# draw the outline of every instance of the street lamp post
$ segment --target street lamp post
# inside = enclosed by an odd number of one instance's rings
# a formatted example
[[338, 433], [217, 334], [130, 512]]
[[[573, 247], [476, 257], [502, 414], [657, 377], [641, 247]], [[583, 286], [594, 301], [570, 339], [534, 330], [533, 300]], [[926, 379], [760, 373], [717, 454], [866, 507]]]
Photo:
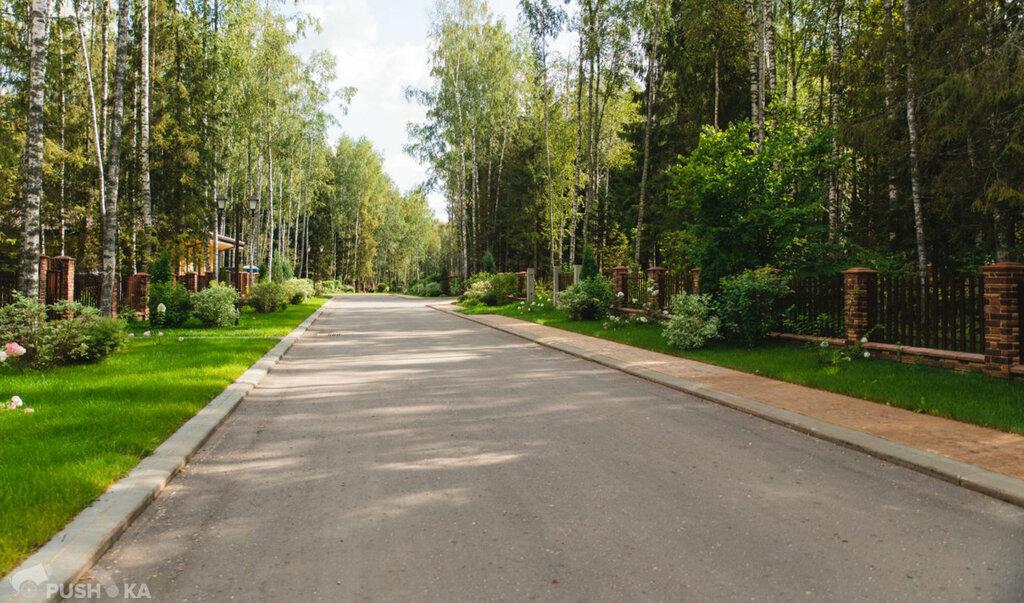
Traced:
[[220, 261], [219, 240], [221, 231], [222, 213], [225, 208], [227, 197], [223, 194], [217, 194], [216, 199], [217, 209], [215, 233], [213, 250], [214, 260], [213, 265], [214, 277], [214, 281], [219, 282], [220, 278], [219, 269], [220, 271]]

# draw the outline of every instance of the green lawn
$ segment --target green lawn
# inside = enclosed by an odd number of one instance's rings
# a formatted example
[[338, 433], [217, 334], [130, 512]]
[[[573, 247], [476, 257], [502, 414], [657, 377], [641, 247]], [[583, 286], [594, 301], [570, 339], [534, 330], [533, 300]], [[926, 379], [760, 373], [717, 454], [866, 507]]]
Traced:
[[878, 359], [859, 359], [843, 364], [837, 373], [831, 373], [819, 365], [814, 349], [808, 346], [783, 342], [773, 342], [753, 349], [719, 342], [699, 350], [683, 351], [670, 348], [661, 335], [661, 327], [653, 324], [604, 329], [604, 322], [589, 321], [571, 322], [563, 311], [548, 308], [527, 312], [513, 305], [496, 308], [472, 308], [461, 311], [468, 314], [499, 314], [708, 363], [912, 410], [1024, 435], [1024, 384], [985, 376]]
[[[270, 315], [243, 313], [239, 326], [220, 329], [166, 329], [162, 339], [136, 337], [125, 350], [96, 365], [62, 367], [45, 374], [33, 373], [19, 374], [7, 368], [0, 373], [0, 400], [18, 394], [35, 414], [0, 413], [0, 575], [4, 575], [66, 525], [79, 512], [140, 461], [279, 341], [327, 300], [316, 298]], [[147, 328], [132, 328], [140, 334]]]

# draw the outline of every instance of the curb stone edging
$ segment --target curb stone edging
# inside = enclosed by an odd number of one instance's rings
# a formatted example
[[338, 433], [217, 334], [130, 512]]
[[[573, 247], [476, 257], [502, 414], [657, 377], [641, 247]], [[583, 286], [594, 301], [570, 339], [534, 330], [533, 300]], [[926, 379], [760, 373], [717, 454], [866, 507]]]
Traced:
[[698, 383], [672, 376], [532, 334], [490, 323], [471, 315], [461, 314], [443, 306], [431, 305], [431, 308], [535, 343], [687, 394], [743, 412], [828, 442], [842, 446], [925, 474], [973, 491], [1019, 506], [1024, 507], [1024, 481], [970, 464], [869, 434], [726, 392]]
[[143, 458], [128, 475], [115, 483], [43, 546], [0, 580], [0, 603], [24, 603], [61, 600], [59, 596], [49, 596], [41, 583], [33, 592], [18, 592], [13, 585], [13, 579], [18, 573], [44, 571], [47, 584], [58, 584], [66, 588], [87, 572], [102, 555], [159, 494], [233, 411], [245, 396], [252, 390], [320, 315], [332, 300], [328, 300], [161, 444], [150, 456]]

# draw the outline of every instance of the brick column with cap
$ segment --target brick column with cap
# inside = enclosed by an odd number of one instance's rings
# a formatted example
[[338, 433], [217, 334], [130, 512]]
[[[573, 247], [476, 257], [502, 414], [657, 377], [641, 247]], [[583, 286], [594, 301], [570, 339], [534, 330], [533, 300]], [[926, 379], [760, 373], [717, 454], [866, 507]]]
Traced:
[[701, 267], [691, 269], [691, 285], [689, 293], [694, 294], [700, 294], [700, 279]]
[[620, 292], [625, 296], [628, 295], [627, 287], [628, 269], [624, 266], [620, 265], [612, 268], [612, 279], [616, 294]]
[[667, 307], [667, 298], [666, 285], [668, 269], [663, 267], [655, 266], [647, 269], [647, 278], [652, 281], [657, 292], [659, 308], [663, 309]]
[[69, 256], [58, 256], [50, 259], [50, 269], [61, 271], [60, 287], [56, 293], [58, 300], [74, 301], [75, 259]]
[[876, 271], [868, 268], [857, 267], [846, 270], [842, 272], [844, 279], [844, 302], [845, 334], [847, 341], [853, 343], [859, 341], [871, 329], [874, 316], [874, 302], [877, 297], [877, 291], [878, 275]]
[[128, 277], [127, 288], [128, 298], [123, 304], [132, 310], [145, 316], [148, 315], [148, 305], [149, 295], [150, 275], [146, 273], [137, 273]]
[[1012, 262], [1002, 262], [982, 267], [984, 275], [984, 336], [985, 372], [994, 376], [1009, 377], [1012, 366], [1022, 363], [1022, 310], [1021, 289], [1024, 285], [1024, 264]]

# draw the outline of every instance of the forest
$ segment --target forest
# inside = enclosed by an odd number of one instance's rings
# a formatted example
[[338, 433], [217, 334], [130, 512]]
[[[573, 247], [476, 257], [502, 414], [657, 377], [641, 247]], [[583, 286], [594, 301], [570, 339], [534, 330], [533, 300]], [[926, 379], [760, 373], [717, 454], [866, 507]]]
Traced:
[[972, 271], [987, 262], [1023, 259], [1024, 248], [1024, 7], [1008, 0], [577, 0], [522, 0], [517, 23], [502, 22], [479, 0], [440, 0], [431, 35], [432, 87], [407, 93], [429, 110], [427, 120], [410, 126], [409, 152], [431, 164], [432, 183], [447, 199], [451, 236], [442, 242], [453, 272], [472, 275], [486, 252], [492, 252], [501, 271], [536, 266], [541, 273], [579, 262], [584, 247], [591, 247], [605, 271], [620, 264], [636, 272], [656, 264], [678, 271], [699, 266], [712, 278], [770, 265], [796, 275], [830, 274], [856, 264], [907, 276]]
[[274, 261], [299, 275], [319, 279], [343, 279], [351, 283], [413, 278], [439, 263], [441, 225], [432, 216], [423, 190], [400, 192], [384, 170], [380, 153], [367, 140], [326, 140], [330, 127], [337, 124], [328, 107], [333, 102], [347, 103], [357, 91], [335, 81], [336, 61], [327, 51], [300, 56], [295, 44], [320, 24], [300, 10], [288, 12], [289, 5], [248, 0], [61, 0], [2, 0], [0, 10], [0, 272], [18, 272], [21, 291], [35, 290], [39, 254], [74, 257], [79, 271], [143, 273], [156, 256], [167, 251], [176, 263], [210, 264], [205, 242], [216, 233], [246, 243], [220, 271], [252, 264], [272, 273]]

